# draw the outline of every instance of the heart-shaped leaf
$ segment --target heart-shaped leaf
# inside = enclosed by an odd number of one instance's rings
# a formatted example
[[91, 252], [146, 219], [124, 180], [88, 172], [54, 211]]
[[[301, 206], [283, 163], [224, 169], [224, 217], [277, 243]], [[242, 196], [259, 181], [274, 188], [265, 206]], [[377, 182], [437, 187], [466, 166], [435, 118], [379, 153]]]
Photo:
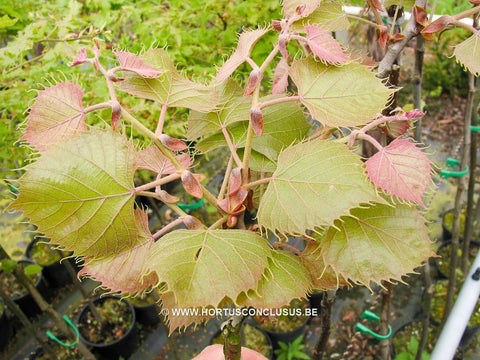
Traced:
[[480, 33], [477, 32], [461, 43], [455, 47], [454, 54], [458, 62], [459, 62], [469, 70], [473, 75], [478, 76], [480, 75]]
[[105, 257], [131, 248], [145, 241], [139, 235], [140, 230], [134, 214], [134, 205], [133, 184], [135, 153], [132, 143], [126, 140], [124, 136], [111, 130], [92, 130], [88, 133], [81, 133], [55, 145], [45, 152], [33, 163], [27, 166], [25, 174], [19, 179], [20, 193], [8, 208], [23, 212], [53, 244], [57, 244], [69, 251], [74, 251], [76, 256], [97, 257]]
[[86, 131], [85, 116], [82, 101], [83, 92], [75, 84], [68, 82], [64, 82], [49, 87], [44, 90], [40, 91], [34, 103], [31, 107], [26, 124], [27, 125], [25, 134], [21, 139], [26, 141], [40, 151], [45, 151], [54, 144], [68, 137], [81, 131]]
[[239, 293], [246, 289], [255, 288], [262, 275], [267, 264], [267, 257], [270, 253], [267, 241], [253, 232], [242, 230], [177, 230], [167, 234], [154, 244], [147, 261], [152, 270], [156, 271], [161, 283], [166, 283], [167, 291], [173, 292], [178, 307], [192, 307], [217, 306], [224, 297], [236, 299]]
[[121, 70], [134, 72], [139, 75], [146, 78], [155, 78], [166, 70], [160, 70], [146, 64], [141, 58], [136, 55], [129, 52], [123, 51], [117, 51], [113, 53], [115, 54], [120, 64]]
[[237, 300], [237, 304], [259, 308], [279, 308], [289, 304], [293, 299], [298, 298], [305, 297], [310, 287], [311, 280], [307, 271], [300, 261], [299, 257], [285, 251], [273, 250], [268, 258], [268, 265], [262, 278], [255, 289], [250, 290], [246, 293], [242, 293]]
[[382, 281], [400, 280], [403, 275], [414, 272], [414, 269], [433, 255], [432, 248], [424, 218], [415, 208], [407, 205], [399, 205], [395, 207], [387, 205], [377, 205], [364, 209], [352, 209], [352, 217], [347, 216], [335, 222], [336, 228], [330, 228], [324, 236], [318, 241], [325, 264], [331, 266], [335, 272], [351, 282], [362, 284], [369, 287], [371, 281], [378, 283]]
[[253, 47], [256, 43], [268, 30], [260, 28], [258, 29], [245, 31], [241, 34], [239, 38], [237, 47], [234, 52], [230, 57], [220, 68], [217, 73], [216, 82], [219, 83], [225, 80], [249, 57]]
[[395, 139], [394, 141], [367, 160], [366, 165], [366, 169], [369, 179], [377, 186], [386, 192], [401, 199], [418, 203], [423, 206], [422, 197], [431, 180], [431, 174], [432, 170], [430, 161], [423, 151], [407, 139]]
[[345, 13], [342, 9], [342, 4], [335, 2], [322, 2], [310, 15], [299, 20], [293, 23], [290, 28], [291, 31], [301, 32], [305, 32], [304, 27], [308, 25], [316, 25], [326, 31], [338, 31], [348, 29], [350, 25]]
[[385, 86], [368, 67], [358, 64], [352, 63], [339, 67], [316, 62], [312, 57], [302, 60], [294, 61], [290, 70], [290, 75], [297, 86], [302, 103], [307, 107], [313, 118], [328, 126], [334, 127], [363, 125], [369, 122], [376, 114], [380, 113], [387, 103], [393, 91]]
[[259, 226], [275, 231], [295, 235], [305, 234], [306, 230], [333, 225], [334, 220], [349, 214], [350, 209], [374, 201], [381, 201], [366, 177], [360, 157], [350, 151], [346, 145], [330, 142], [307, 142], [288, 147], [280, 154], [276, 171], [274, 172], [260, 203], [257, 215]]
[[283, 11], [286, 18], [290, 18], [297, 15], [301, 15], [303, 17], [310, 15], [320, 4], [322, 0], [282, 0]]
[[307, 43], [314, 55], [318, 57], [322, 61], [337, 65], [345, 62], [349, 59], [340, 44], [326, 31], [316, 26], [311, 25], [309, 26], [305, 26], [305, 29], [307, 37]]

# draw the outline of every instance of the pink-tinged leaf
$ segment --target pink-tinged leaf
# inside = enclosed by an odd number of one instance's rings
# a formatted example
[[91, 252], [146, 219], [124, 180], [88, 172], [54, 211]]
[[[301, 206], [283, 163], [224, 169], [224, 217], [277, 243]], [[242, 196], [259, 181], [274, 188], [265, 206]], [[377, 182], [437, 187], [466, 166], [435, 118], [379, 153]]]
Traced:
[[114, 292], [120, 292], [124, 294], [135, 294], [146, 290], [158, 282], [158, 278], [155, 272], [150, 271], [146, 269], [146, 259], [154, 242], [151, 239], [131, 249], [112, 255], [106, 258], [91, 260], [87, 258], [85, 267], [79, 272], [79, 276], [86, 275], [91, 277], [97, 281], [101, 282], [102, 286]]
[[337, 40], [334, 39], [329, 33], [322, 29], [316, 26], [305, 26], [305, 29], [307, 37], [307, 42], [314, 55], [323, 61], [334, 64], [341, 64], [347, 61], [348, 57]]
[[251, 95], [254, 91], [260, 80], [259, 74], [258, 70], [254, 69], [255, 70], [252, 70], [249, 76], [249, 78], [244, 92], [244, 96], [246, 96]]
[[372, 67], [377, 65], [378, 63], [372, 59], [372, 58], [365, 54], [357, 51], [353, 51], [351, 49], [348, 53], [349, 58], [354, 61], [367, 66]]
[[445, 29], [452, 21], [452, 17], [448, 15], [444, 15], [439, 18], [433, 22], [431, 23], [421, 31], [421, 33], [423, 37], [429, 40], [433, 40], [433, 34], [441, 31]]
[[228, 194], [232, 194], [240, 189], [241, 183], [242, 183], [241, 168], [237, 167], [231, 171], [231, 172], [228, 185]]
[[121, 51], [117, 51], [119, 52], [114, 52], [120, 64], [121, 70], [134, 72], [139, 75], [146, 78], [155, 78], [165, 71], [163, 71], [155, 68], [148, 65], [139, 57], [129, 52]]
[[387, 42], [389, 38], [389, 35], [387, 26], [382, 26], [384, 25], [380, 26], [380, 29], [377, 28], [376, 30], [377, 38], [380, 42], [382, 49], [385, 49]]
[[251, 110], [250, 117], [251, 115], [252, 126], [254, 131], [257, 136], [262, 136], [263, 132], [264, 122], [263, 115], [261, 110], [257, 108], [252, 108]]
[[274, 30], [279, 31], [283, 30], [282, 29], [282, 22], [279, 20], [273, 20], [272, 22], [272, 26]]
[[380, 128], [388, 135], [392, 138], [397, 138], [403, 135], [409, 130], [410, 126], [410, 124], [408, 120], [398, 120], [400, 121], [395, 121], [387, 122], [384, 127]]
[[254, 45], [267, 31], [267, 29], [258, 29], [254, 30], [246, 31], [240, 35], [237, 47], [236, 49], [229, 59], [222, 65], [217, 74], [216, 78], [216, 82], [219, 83], [225, 80], [249, 57]]
[[287, 19], [292, 17], [297, 16], [305, 17], [311, 14], [320, 4], [322, 0], [283, 0], [282, 2], [284, 15]]
[[414, 16], [417, 24], [423, 27], [425, 27], [427, 22], [427, 13], [425, 9], [424, 8], [417, 5], [415, 5], [413, 9]]
[[285, 36], [281, 35], [279, 38], [278, 42], [279, 50], [283, 57], [288, 59], [287, 43], [287, 40]]
[[414, 119], [418, 118], [423, 117], [426, 113], [416, 109], [413, 109], [415, 110], [405, 112], [404, 116], [405, 115], [408, 119]]
[[391, 44], [402, 41], [405, 37], [405, 35], [400, 33], [396, 33], [396, 34], [389, 36], [388, 40], [388, 44]]
[[369, 179], [376, 185], [388, 193], [401, 199], [418, 203], [423, 206], [422, 197], [431, 179], [432, 168], [429, 160], [423, 151], [407, 139], [395, 139], [394, 141], [370, 158], [366, 163], [366, 169]]
[[[137, 153], [136, 164], [136, 169], [145, 169], [150, 170], [159, 174], [171, 174], [176, 172], [176, 168], [166, 156], [155, 146], [151, 146]], [[185, 153], [177, 156], [176, 157], [182, 165], [186, 168], [190, 167], [191, 163], [191, 159], [189, 154]]]
[[162, 201], [168, 204], [172, 204], [177, 203], [181, 200], [177, 197], [170, 194], [164, 190], [158, 190], [160, 191], [156, 191]]
[[72, 63], [69, 64], [69, 66], [75, 66], [81, 64], [82, 64], [88, 61], [86, 49], [84, 48], [82, 48], [79, 52], [77, 56]]
[[111, 125], [113, 130], [117, 130], [116, 129], [121, 117], [121, 105], [120, 105], [117, 100], [112, 106]]
[[186, 170], [182, 173], [181, 177], [182, 183], [185, 190], [191, 195], [197, 198], [202, 198], [203, 196], [203, 192], [202, 187], [200, 183], [190, 171]]
[[168, 148], [173, 151], [182, 151], [186, 149], [187, 149], [187, 145], [182, 141], [166, 134], [162, 134], [159, 136], [159, 140], [163, 143], [162, 144]]
[[66, 82], [57, 84], [39, 92], [34, 104], [31, 106], [27, 121], [27, 125], [25, 133], [21, 140], [25, 140], [39, 151], [45, 151], [52, 145], [68, 137], [81, 131], [86, 131], [85, 116], [82, 101], [83, 92], [73, 83]]
[[200, 230], [204, 228], [204, 227], [201, 221], [196, 218], [192, 216], [189, 215], [184, 218], [184, 223], [189, 230]]
[[286, 91], [288, 84], [289, 66], [286, 58], [282, 56], [282, 58], [275, 68], [274, 76], [273, 77], [272, 94], [282, 94]]

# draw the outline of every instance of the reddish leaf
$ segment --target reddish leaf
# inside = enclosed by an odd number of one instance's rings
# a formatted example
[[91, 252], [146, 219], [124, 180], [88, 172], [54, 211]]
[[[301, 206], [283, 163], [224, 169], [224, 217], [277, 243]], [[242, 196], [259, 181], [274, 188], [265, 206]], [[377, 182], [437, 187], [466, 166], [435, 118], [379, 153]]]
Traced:
[[382, 49], [385, 49], [387, 42], [389, 38], [388, 29], [386, 26], [381, 26], [379, 30], [377, 27], [376, 31], [377, 35], [377, 40], [379, 40], [381, 45]]
[[319, 7], [321, 0], [283, 0], [282, 2], [284, 14], [287, 19], [294, 17], [300, 16], [305, 17], [309, 15]]
[[377, 66], [375, 65], [379, 64], [370, 57], [362, 52], [349, 50], [348, 55], [350, 59], [355, 61], [361, 64], [372, 67], [373, 66]]
[[415, 19], [417, 24], [423, 26], [421, 27], [425, 27], [427, 24], [426, 25], [427, 19], [427, 14], [425, 9], [424, 8], [417, 5], [415, 5], [413, 11]]
[[401, 41], [405, 38], [405, 35], [400, 33], [397, 33], [391, 36], [389, 34], [388, 43], [390, 44], [395, 43]]
[[373, 183], [388, 193], [404, 200], [416, 202], [423, 206], [422, 197], [431, 179], [431, 174], [432, 168], [429, 160], [422, 150], [407, 139], [395, 139], [394, 141], [370, 158], [366, 163], [366, 169], [368, 176]]
[[121, 51], [117, 51], [119, 52], [114, 52], [120, 64], [121, 70], [134, 72], [141, 76], [145, 78], [154, 78], [160, 75], [163, 71], [155, 68], [148, 65], [139, 57], [129, 52]]
[[121, 117], [121, 105], [120, 105], [117, 100], [112, 106], [111, 125], [113, 130], [117, 130], [116, 129]]
[[288, 58], [288, 52], [286, 47], [287, 45], [286, 37], [283, 35], [282, 34], [279, 38], [278, 42], [279, 50], [282, 55], [284, 58]]
[[406, 133], [409, 129], [410, 128], [410, 124], [408, 120], [398, 120], [400, 121], [395, 121], [387, 122], [384, 127], [380, 128], [388, 135], [392, 138], [397, 138], [401, 136]]
[[82, 64], [88, 61], [86, 49], [84, 48], [82, 48], [79, 52], [77, 56], [72, 63], [69, 64], [69, 66], [75, 66], [81, 64]]
[[26, 141], [40, 151], [45, 151], [52, 145], [80, 131], [86, 131], [85, 116], [82, 101], [83, 92], [73, 83], [66, 82], [57, 84], [39, 92], [34, 104], [31, 106], [27, 121], [27, 125], [25, 134], [21, 139]]
[[244, 95], [245, 96], [251, 95], [254, 91], [260, 80], [258, 70], [255, 69], [251, 71], [245, 90]]
[[228, 185], [228, 194], [232, 194], [240, 189], [241, 184], [242, 180], [241, 173], [241, 168], [237, 167], [231, 171], [231, 172]]
[[[145, 169], [150, 170], [159, 174], [171, 174], [176, 172], [176, 168], [166, 156], [155, 146], [151, 146], [137, 153], [136, 164], [136, 169]], [[185, 153], [177, 156], [176, 157], [182, 165], [186, 168], [190, 167], [191, 161], [189, 154]]]
[[288, 84], [289, 66], [286, 58], [282, 56], [282, 58], [275, 68], [274, 76], [273, 77], [272, 94], [282, 94], [286, 91]]
[[283, 30], [282, 29], [282, 22], [279, 20], [273, 20], [272, 22], [272, 26], [274, 30], [279, 31]]
[[452, 21], [452, 17], [448, 15], [444, 15], [439, 18], [435, 21], [430, 24], [421, 31], [421, 34], [427, 39], [432, 40], [433, 38], [433, 34], [441, 31], [445, 29]]
[[264, 124], [263, 115], [261, 110], [257, 108], [252, 108], [250, 113], [253, 129], [255, 133], [257, 136], [261, 136], [263, 134], [263, 130]]
[[228, 219], [226, 225], [230, 228], [234, 228], [237, 224], [238, 220], [238, 217], [233, 215], [230, 215]]
[[166, 134], [162, 134], [159, 136], [159, 140], [163, 143], [162, 144], [168, 148], [173, 151], [182, 151], [186, 149], [187, 149], [187, 145], [182, 141]]
[[426, 113], [416, 109], [414, 110], [405, 112], [404, 116], [405, 115], [408, 119], [413, 119], [423, 117]]
[[470, 3], [474, 5], [480, 5], [480, 0], [469, 0]]
[[340, 64], [346, 62], [348, 58], [338, 41], [333, 38], [329, 33], [322, 29], [316, 26], [305, 26], [305, 29], [307, 38], [307, 42], [314, 55], [321, 59], [323, 61], [334, 64]]
[[160, 190], [155, 192], [160, 196], [160, 198], [163, 202], [172, 204], [173, 203], [177, 203], [181, 200], [179, 198], [170, 194], [164, 190]]
[[184, 187], [187, 192], [191, 195], [197, 198], [202, 198], [203, 196], [203, 192], [202, 187], [197, 179], [193, 175], [190, 171], [187, 170], [182, 173], [181, 178]]
[[184, 218], [184, 223], [189, 230], [199, 230], [204, 228], [202, 222], [196, 218], [192, 216], [189, 215]]

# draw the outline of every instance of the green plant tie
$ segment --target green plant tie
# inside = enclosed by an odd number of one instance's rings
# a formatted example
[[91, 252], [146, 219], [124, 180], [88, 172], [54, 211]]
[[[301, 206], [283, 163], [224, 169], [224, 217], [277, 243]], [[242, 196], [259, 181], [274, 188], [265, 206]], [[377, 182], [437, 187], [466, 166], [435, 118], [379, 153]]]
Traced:
[[[440, 171], [440, 176], [446, 179], [450, 177], [454, 177], [456, 178], [465, 176], [469, 171], [469, 167], [467, 165], [465, 169], [465, 170], [461, 171], [443, 170]], [[453, 167], [457, 165], [460, 165], [460, 161], [456, 159], [451, 158], [447, 158], [446, 163], [447, 167]]]
[[[379, 340], [385, 340], [392, 336], [392, 329], [390, 325], [388, 325], [388, 333], [385, 335], [381, 335], [373, 331], [363, 324], [359, 323], [357, 323], [355, 327], [355, 330], [364, 333], [368, 334]], [[367, 310], [365, 310], [361, 317], [362, 319], [366, 319], [369, 321], [377, 321], [377, 323], [380, 319], [379, 316], [372, 312]]]
[[194, 210], [199, 208], [204, 204], [204, 200], [203, 198], [198, 201], [199, 202], [187, 204], [181, 203], [177, 203], [178, 207], [185, 211], [186, 210]]
[[67, 347], [73, 347], [77, 345], [78, 344], [79, 336], [79, 332], [75, 325], [72, 322], [66, 315], [63, 315], [63, 319], [74, 331], [76, 335], [76, 341], [70, 344], [67, 344], [58, 339], [54, 334], [49, 331], [46, 331], [46, 335], [51, 339], [55, 341], [62, 346]]

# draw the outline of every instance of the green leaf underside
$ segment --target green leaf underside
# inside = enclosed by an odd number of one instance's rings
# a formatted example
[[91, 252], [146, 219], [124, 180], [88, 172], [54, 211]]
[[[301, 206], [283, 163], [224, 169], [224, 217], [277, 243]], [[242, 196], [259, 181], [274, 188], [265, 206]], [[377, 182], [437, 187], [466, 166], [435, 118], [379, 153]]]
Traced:
[[[272, 161], [276, 161], [281, 150], [294, 143], [301, 141], [306, 136], [312, 125], [308, 123], [302, 110], [295, 102], [288, 102], [270, 106], [262, 110], [264, 119], [264, 124], [263, 135], [260, 137], [254, 136], [252, 148], [259, 153], [264, 155]], [[241, 121], [233, 124], [227, 128], [233, 143], [238, 148], [243, 148], [245, 144], [248, 126], [249, 121]], [[197, 142], [196, 148], [202, 152], [207, 152], [222, 146], [226, 146], [226, 141], [222, 132], [217, 132]], [[263, 98], [262, 101], [266, 101], [270, 99], [279, 98], [276, 95]]]
[[290, 75], [298, 88], [298, 93], [302, 98], [302, 102], [308, 109], [313, 118], [330, 127], [355, 126], [366, 124], [382, 111], [394, 91], [385, 87], [380, 79], [364, 65], [352, 63], [339, 67], [316, 62], [312, 57], [301, 60], [294, 61], [291, 68]]
[[307, 271], [300, 261], [298, 257], [286, 251], [272, 250], [271, 254], [268, 259], [268, 265], [261, 280], [255, 290], [249, 290], [246, 295], [242, 293], [237, 300], [239, 305], [252, 306], [258, 308], [278, 308], [290, 304], [291, 300], [298, 298], [305, 297], [307, 292], [310, 287], [310, 277]]
[[319, 241], [324, 262], [329, 265], [340, 275], [351, 282], [362, 284], [368, 287], [371, 281], [379, 283], [383, 281], [400, 280], [403, 275], [410, 273], [433, 254], [424, 217], [413, 207], [406, 205], [398, 205], [394, 207], [386, 205], [375, 205], [366, 209], [352, 209], [352, 217], [346, 216], [334, 223], [338, 229], [331, 227]]
[[280, 154], [277, 167], [260, 203], [257, 216], [259, 226], [275, 231], [290, 234], [305, 234], [306, 230], [333, 225], [334, 220], [349, 214], [350, 209], [375, 201], [382, 202], [376, 193], [372, 184], [367, 180], [362, 163], [359, 157], [351, 152], [346, 145], [330, 142], [309, 142], [295, 145], [287, 148]]
[[153, 247], [147, 260], [152, 270], [156, 271], [160, 283], [166, 283], [166, 290], [174, 293], [177, 307], [198, 307], [211, 306], [216, 307], [223, 298], [228, 297], [235, 300], [239, 293], [245, 289], [254, 288], [261, 277], [267, 264], [267, 256], [271, 253], [266, 240], [253, 232], [241, 230], [176, 230], [162, 237]]
[[289, 30], [300, 32], [305, 32], [304, 27], [306, 25], [316, 25], [326, 31], [337, 31], [347, 29], [350, 24], [345, 14], [342, 9], [342, 5], [340, 3], [330, 2], [322, 2], [319, 7], [308, 16], [293, 23]]
[[163, 49], [151, 49], [139, 57], [148, 65], [161, 70], [167, 70], [156, 78], [144, 78], [134, 73], [128, 73], [124, 74], [125, 79], [117, 84], [119, 89], [128, 93], [139, 97], [153, 100], [171, 107], [183, 107], [200, 111], [210, 111], [215, 107], [218, 101], [218, 95], [215, 89], [210, 87], [195, 83], [185, 78], [179, 74]]
[[465, 66], [470, 72], [476, 76], [479, 76], [480, 72], [480, 33], [476, 33], [471, 36], [467, 39], [455, 47], [454, 54], [458, 62]]
[[[75, 255], [101, 258], [133, 247], [145, 240], [138, 236], [139, 230], [135, 220], [134, 209], [133, 182], [135, 151], [132, 144], [121, 135], [110, 130], [94, 130], [76, 135], [65, 141], [58, 143], [48, 150], [35, 162], [26, 167], [26, 173], [19, 179], [20, 193], [9, 208], [21, 211], [38, 227], [38, 231], [66, 250], [75, 251]], [[91, 182], [92, 177], [96, 182]]]
[[205, 113], [203, 112], [192, 111], [189, 115], [187, 137], [190, 141], [217, 131], [221, 128], [236, 122], [250, 120], [250, 111], [252, 99], [251, 96], [244, 96], [241, 87], [231, 78], [221, 83], [218, 88], [220, 95], [220, 103], [217, 111]]
[[317, 290], [325, 290], [338, 287], [344, 285], [348, 285], [348, 282], [341, 276], [335, 272], [331, 266], [325, 264], [321, 251], [321, 245], [317, 242], [312, 242], [308, 243], [301, 256], [302, 263], [309, 273], [312, 280], [311, 286]]

